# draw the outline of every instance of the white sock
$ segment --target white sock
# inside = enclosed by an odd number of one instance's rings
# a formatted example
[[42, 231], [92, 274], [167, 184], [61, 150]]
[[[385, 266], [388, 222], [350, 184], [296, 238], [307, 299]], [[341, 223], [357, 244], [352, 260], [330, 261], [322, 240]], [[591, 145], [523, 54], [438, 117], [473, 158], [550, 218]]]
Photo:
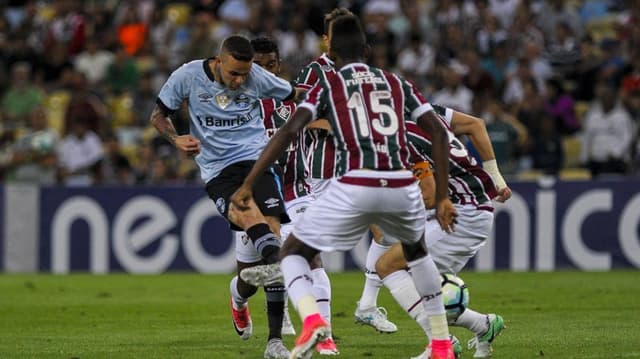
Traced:
[[431, 332], [428, 319], [420, 296], [417, 291], [411, 276], [406, 270], [400, 270], [395, 272], [394, 272], [383, 279], [383, 283], [389, 290], [391, 294], [396, 301], [405, 311], [408, 315], [414, 319], [430, 338], [431, 336]]
[[375, 266], [378, 259], [388, 250], [389, 246], [383, 246], [372, 240], [367, 255], [365, 267], [365, 282], [362, 294], [357, 307], [362, 310], [374, 307], [377, 307], [377, 299], [379, 291], [383, 284], [375, 269]]
[[[293, 304], [300, 314], [300, 318], [304, 320], [307, 315], [319, 312], [313, 293], [313, 282], [311, 270], [309, 264], [305, 258], [299, 255], [287, 255], [281, 262], [281, 268], [284, 275], [285, 287]], [[313, 298], [312, 302], [309, 298]]]
[[313, 295], [315, 296], [318, 307], [321, 315], [328, 324], [331, 320], [331, 310], [330, 306], [331, 302], [331, 285], [327, 274], [324, 268], [316, 268], [311, 271], [312, 275], [313, 283]]
[[441, 282], [438, 270], [430, 255], [408, 263], [409, 269], [417, 290], [420, 295], [423, 299], [424, 308], [427, 315], [432, 332], [432, 338], [438, 340], [445, 340], [449, 338], [448, 327], [442, 295]]
[[246, 306], [248, 302], [248, 298], [243, 298], [238, 292], [237, 285], [238, 279], [237, 275], [231, 279], [230, 284], [230, 291], [232, 299], [232, 304], [234, 308], [234, 309], [238, 310], [246, 307]]
[[453, 325], [458, 326], [465, 328], [469, 330], [477, 335], [482, 335], [486, 333], [489, 328], [489, 324], [487, 320], [487, 315], [475, 311], [467, 308], [457, 319]]

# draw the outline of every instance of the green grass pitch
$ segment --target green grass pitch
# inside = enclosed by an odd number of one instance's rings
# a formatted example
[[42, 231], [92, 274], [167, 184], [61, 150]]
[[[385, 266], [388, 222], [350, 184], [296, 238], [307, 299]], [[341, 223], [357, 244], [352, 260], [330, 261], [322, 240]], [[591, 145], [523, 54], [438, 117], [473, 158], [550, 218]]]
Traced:
[[[79, 274], [65, 276], [43, 275], [5, 275], [0, 275], [0, 358], [262, 358], [267, 330], [262, 290], [250, 300], [255, 334], [249, 341], [242, 341], [235, 334], [230, 321], [228, 286], [230, 275], [171, 274], [153, 276], [117, 274], [96, 276]], [[617, 271], [601, 273], [561, 272], [549, 273], [461, 273], [470, 288], [471, 307], [482, 312], [496, 312], [504, 316], [508, 328], [494, 343], [494, 358], [640, 358], [640, 271]], [[352, 315], [363, 284], [363, 274], [356, 272], [330, 274], [333, 287], [333, 328], [342, 358], [406, 358], [421, 353], [425, 339], [420, 329], [395, 303], [386, 290], [382, 289], [378, 304], [387, 308], [390, 318], [400, 327], [396, 334], [379, 334], [372, 329], [354, 324]], [[456, 327], [453, 332], [465, 345], [464, 358], [472, 358], [473, 352], [465, 349], [471, 334]], [[293, 337], [284, 337], [288, 346], [292, 345]], [[297, 315], [292, 310], [292, 317], [298, 324]]]

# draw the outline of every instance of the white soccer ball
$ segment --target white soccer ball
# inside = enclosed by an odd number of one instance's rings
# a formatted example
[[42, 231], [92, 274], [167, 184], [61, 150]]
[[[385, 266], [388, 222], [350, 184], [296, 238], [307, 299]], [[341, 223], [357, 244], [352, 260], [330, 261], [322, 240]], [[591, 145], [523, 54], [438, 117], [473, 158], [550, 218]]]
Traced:
[[53, 149], [55, 142], [55, 135], [49, 132], [41, 131], [34, 133], [32, 137], [30, 142], [31, 150], [41, 153], [45, 153], [49, 152]]
[[447, 319], [450, 324], [454, 322], [464, 311], [468, 307], [469, 301], [469, 291], [463, 280], [459, 277], [449, 273], [441, 273], [443, 299], [446, 311]]

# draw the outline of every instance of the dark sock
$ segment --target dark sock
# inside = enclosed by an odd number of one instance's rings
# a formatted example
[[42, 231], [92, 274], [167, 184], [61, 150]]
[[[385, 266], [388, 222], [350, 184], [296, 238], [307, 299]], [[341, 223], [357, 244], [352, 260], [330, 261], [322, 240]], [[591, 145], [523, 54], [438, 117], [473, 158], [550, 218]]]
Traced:
[[259, 223], [247, 229], [246, 232], [249, 237], [252, 241], [257, 251], [262, 257], [264, 261], [268, 264], [276, 263], [279, 260], [278, 255], [280, 248], [280, 242], [278, 238], [270, 229], [266, 223]]
[[268, 340], [275, 338], [281, 338], [282, 324], [284, 313], [284, 287], [282, 286], [264, 287], [266, 295], [269, 332]]

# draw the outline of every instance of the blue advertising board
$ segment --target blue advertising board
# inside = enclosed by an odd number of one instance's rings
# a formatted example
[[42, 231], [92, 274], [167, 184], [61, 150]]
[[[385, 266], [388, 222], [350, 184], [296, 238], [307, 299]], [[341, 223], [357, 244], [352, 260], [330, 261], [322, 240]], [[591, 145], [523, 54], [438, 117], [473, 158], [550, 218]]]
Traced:
[[[79, 188], [44, 187], [40, 189], [39, 217], [36, 251], [37, 270], [44, 272], [65, 273], [73, 271], [100, 273], [119, 271], [134, 273], [161, 273], [167, 271], [196, 271], [210, 273], [229, 273], [235, 270], [234, 248], [229, 227], [201, 187], [105, 187]], [[640, 182], [633, 180], [614, 181], [515, 183], [511, 185], [514, 195], [507, 203], [496, 205], [494, 232], [480, 252], [467, 266], [468, 270], [550, 271], [558, 269], [609, 270], [619, 268], [640, 268]], [[349, 253], [332, 255], [331, 270], [338, 271], [362, 267], [367, 247], [365, 243]], [[4, 216], [0, 220], [0, 240], [6, 240]], [[0, 189], [0, 203], [6, 209], [5, 197]], [[0, 245], [0, 269], [3, 264], [3, 253]]]

